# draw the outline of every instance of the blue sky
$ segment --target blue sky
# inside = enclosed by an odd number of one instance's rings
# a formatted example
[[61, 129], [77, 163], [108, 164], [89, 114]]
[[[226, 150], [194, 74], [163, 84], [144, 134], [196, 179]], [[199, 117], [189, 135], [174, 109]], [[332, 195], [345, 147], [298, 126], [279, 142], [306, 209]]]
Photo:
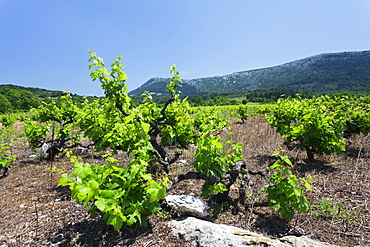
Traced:
[[119, 55], [123, 55], [123, 65], [129, 78], [126, 83], [131, 91], [153, 77], [169, 77], [169, 66], [176, 64], [182, 78], [187, 79], [229, 74], [235, 72], [277, 65], [302, 58], [328, 52], [370, 50], [370, 0], [222, 0], [106, 0], [51, 1], [31, 0], [0, 0], [0, 84], [11, 84], [55, 90], [67, 90], [82, 95], [104, 95], [98, 83], [90, 80], [87, 60], [89, 56], [87, 49], [93, 49], [108, 65]]

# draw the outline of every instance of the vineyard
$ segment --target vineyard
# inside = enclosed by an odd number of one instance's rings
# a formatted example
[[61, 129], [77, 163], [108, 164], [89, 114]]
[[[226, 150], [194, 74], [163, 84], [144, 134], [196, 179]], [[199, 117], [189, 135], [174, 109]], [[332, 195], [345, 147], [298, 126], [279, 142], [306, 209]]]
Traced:
[[148, 93], [140, 105], [134, 107], [128, 94], [125, 75], [120, 56], [107, 69], [102, 59], [91, 51], [90, 66], [92, 80], [100, 82], [106, 97], [95, 101], [74, 102], [68, 94], [44, 104], [13, 121], [4, 122], [1, 131], [0, 161], [2, 198], [0, 202], [0, 243], [5, 246], [188, 246], [184, 240], [171, 234], [167, 222], [182, 216], [165, 205], [165, 195], [175, 194], [197, 196], [208, 202], [210, 213], [206, 220], [240, 227], [276, 237], [287, 235], [301, 235], [340, 246], [370, 245], [369, 197], [370, 193], [370, 140], [369, 97], [325, 96], [309, 99], [282, 99], [273, 105], [250, 105], [192, 108], [187, 100], [180, 97], [181, 79], [175, 65], [171, 67], [172, 80], [166, 87], [171, 96], [165, 104], [156, 104]]

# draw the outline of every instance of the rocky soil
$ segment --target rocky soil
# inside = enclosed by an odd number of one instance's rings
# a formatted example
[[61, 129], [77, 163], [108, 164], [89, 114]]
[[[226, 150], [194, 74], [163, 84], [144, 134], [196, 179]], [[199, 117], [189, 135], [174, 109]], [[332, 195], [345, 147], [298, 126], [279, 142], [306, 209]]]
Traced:
[[[275, 238], [290, 235], [303, 236], [340, 246], [370, 246], [370, 136], [357, 136], [352, 138], [346, 152], [339, 155], [328, 155], [317, 157], [315, 163], [309, 163], [305, 152], [293, 146], [285, 147], [282, 138], [261, 118], [254, 118], [243, 124], [236, 122], [229, 124], [233, 132], [233, 140], [244, 144], [244, 159], [252, 170], [259, 170], [268, 175], [268, 167], [275, 159], [270, 155], [278, 148], [282, 146], [293, 162], [295, 174], [300, 177], [312, 177], [313, 192], [307, 193], [309, 204], [320, 204], [319, 199], [330, 199], [327, 207], [296, 215], [291, 222], [287, 222], [270, 207], [259, 207], [257, 203], [266, 200], [266, 194], [260, 190], [267, 185], [267, 176], [251, 176], [250, 190], [247, 191], [247, 206], [228, 202], [218, 204], [210, 202], [210, 215], [205, 219], [211, 222], [230, 225]], [[29, 149], [26, 140], [19, 134], [22, 126], [17, 126], [12, 143], [12, 151], [17, 156], [17, 160], [6, 177], [0, 178], [0, 246], [149, 246], [191, 246], [183, 237], [172, 233], [168, 223], [173, 219], [182, 217], [173, 211], [164, 212], [159, 216], [150, 216], [148, 228], [125, 228], [117, 232], [111, 226], [106, 226], [100, 217], [92, 218], [88, 215], [85, 208], [71, 200], [69, 190], [64, 187], [57, 187], [59, 172], [49, 172], [49, 168], [54, 167], [70, 173], [72, 167], [67, 158], [59, 157], [52, 163], [36, 157], [28, 157], [33, 151]], [[197, 180], [185, 180], [171, 187], [167, 194], [185, 194], [200, 197], [202, 182]], [[191, 171], [192, 156], [196, 149], [192, 147], [185, 151], [179, 161], [172, 165], [171, 170], [173, 176]], [[103, 163], [100, 153], [91, 152], [82, 156], [86, 162]], [[237, 196], [238, 190], [236, 186], [234, 192]]]

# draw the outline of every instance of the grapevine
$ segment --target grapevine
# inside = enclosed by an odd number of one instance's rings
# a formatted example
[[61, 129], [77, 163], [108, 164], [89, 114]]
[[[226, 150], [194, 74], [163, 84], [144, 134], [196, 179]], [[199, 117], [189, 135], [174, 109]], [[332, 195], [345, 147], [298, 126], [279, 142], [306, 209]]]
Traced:
[[[75, 127], [76, 120], [79, 116], [79, 107], [72, 99], [72, 97], [67, 92], [66, 95], [53, 99], [48, 103], [45, 102], [36, 109], [32, 109], [32, 120], [31, 118], [25, 121], [25, 135], [29, 138], [30, 146], [33, 148], [41, 147], [44, 143], [49, 160], [54, 160], [55, 156], [64, 149], [74, 147], [76, 146], [81, 136], [80, 133], [73, 131], [73, 127]], [[47, 135], [51, 132], [51, 135]]]
[[285, 165], [292, 166], [292, 162], [289, 160], [288, 156], [280, 155], [280, 151], [273, 156], [278, 156], [278, 160], [274, 164], [270, 166], [270, 171], [275, 171], [269, 179], [270, 185], [265, 187], [264, 189], [268, 194], [268, 200], [271, 206], [272, 204], [278, 213], [281, 213], [283, 218], [289, 221], [293, 219], [296, 210], [301, 213], [305, 212], [309, 210], [309, 205], [306, 198], [304, 194], [305, 190], [313, 191], [307, 180], [302, 178], [298, 179]]
[[16, 160], [16, 156], [14, 155], [12, 155], [11, 148], [9, 145], [2, 143], [0, 145], [0, 171], [2, 171], [2, 176], [0, 177], [4, 177], [7, 175], [7, 171], [12, 168], [11, 167], [12, 163]]
[[368, 98], [357, 99], [353, 99], [346, 96], [322, 96], [314, 99], [279, 99], [276, 108], [273, 109], [272, 114], [266, 116], [271, 126], [276, 128], [283, 138], [289, 143], [298, 142], [299, 146], [306, 150], [309, 161], [314, 161], [314, 154], [330, 154], [334, 153], [338, 154], [345, 150], [346, 141], [351, 135], [362, 133], [366, 135], [370, 130], [370, 122], [368, 117], [369, 111]]
[[92, 201], [88, 211], [93, 215], [97, 211], [102, 214], [104, 220], [118, 230], [124, 225], [146, 225], [146, 219], [149, 215], [157, 212], [159, 205], [158, 200], [164, 199], [168, 179], [166, 175], [155, 179], [148, 171], [149, 167], [156, 161], [161, 164], [165, 175], [169, 173], [169, 166], [176, 161], [181, 154], [180, 152], [171, 158], [167, 153], [162, 145], [166, 145], [170, 140], [175, 138], [182, 143], [186, 143], [192, 140], [191, 123], [186, 115], [187, 106], [186, 101], [180, 100], [179, 94], [175, 89], [181, 81], [180, 77], [174, 66], [171, 67], [172, 80], [167, 87], [172, 96], [162, 108], [154, 104], [148, 94], [143, 105], [133, 108], [130, 103], [130, 99], [125, 81], [127, 77], [120, 64], [121, 56], [117, 58], [111, 65], [111, 73], [106, 69], [103, 60], [92, 51], [89, 61], [93, 63], [89, 67], [94, 69], [91, 73], [92, 79], [100, 81], [106, 97], [99, 102], [95, 102], [91, 104], [84, 103], [82, 114], [77, 123], [84, 132], [86, 136], [91, 138], [96, 145], [96, 150], [105, 150], [110, 147], [115, 153], [119, 150], [126, 151], [131, 158], [129, 164], [122, 164], [111, 157], [101, 166], [74, 161], [75, 167], [71, 175], [63, 174], [60, 180], [59, 185], [68, 185], [72, 192], [72, 197], [83, 202], [86, 207]]

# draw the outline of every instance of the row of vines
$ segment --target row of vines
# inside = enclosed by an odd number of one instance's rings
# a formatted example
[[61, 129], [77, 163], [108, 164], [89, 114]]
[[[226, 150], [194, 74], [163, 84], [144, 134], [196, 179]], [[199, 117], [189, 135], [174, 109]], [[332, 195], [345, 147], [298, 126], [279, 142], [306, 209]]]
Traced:
[[[69, 187], [73, 199], [83, 203], [91, 215], [101, 214], [106, 223], [119, 230], [125, 225], [143, 226], [147, 224], [147, 217], [158, 212], [167, 190], [171, 185], [185, 179], [204, 179], [202, 196], [218, 202], [228, 200], [230, 188], [237, 181], [257, 172], [250, 171], [243, 160], [242, 154], [243, 146], [231, 139], [222, 140], [218, 133], [225, 130], [227, 119], [213, 111], [207, 112], [192, 108], [186, 99], [180, 98], [181, 79], [175, 66], [171, 67], [172, 80], [167, 86], [167, 91], [172, 95], [164, 105], [154, 103], [150, 94], [146, 94], [142, 104], [133, 107], [125, 82], [127, 77], [121, 64], [121, 57], [117, 57], [108, 70], [103, 60], [90, 50], [89, 68], [93, 70], [90, 75], [93, 81], [99, 81], [106, 97], [90, 102], [75, 103], [68, 94], [34, 109], [29, 119], [25, 120], [25, 132], [32, 148], [41, 148], [51, 161], [66, 149], [79, 146], [83, 148], [92, 148], [96, 151], [107, 151], [106, 162], [102, 165], [85, 163], [80, 158], [72, 156], [70, 160], [74, 165], [73, 172], [62, 174], [58, 185]], [[367, 134], [370, 128], [368, 103], [370, 98], [353, 99], [346, 97], [336, 98], [324, 96], [312, 100], [292, 99], [279, 100], [274, 108], [252, 110], [242, 106], [235, 110], [244, 122], [258, 111], [265, 114], [272, 127], [275, 127], [287, 142], [295, 142], [307, 151], [309, 159], [313, 160], [313, 154], [336, 153], [343, 151], [345, 146], [345, 138], [353, 134], [362, 133]], [[277, 151], [278, 160], [271, 166], [270, 185], [265, 188], [268, 200], [285, 219], [291, 220], [296, 212], [303, 212], [309, 209], [304, 192], [312, 189], [306, 180], [295, 176], [289, 169], [290, 159]], [[193, 165], [195, 171], [175, 176], [171, 173], [171, 165], [177, 161], [189, 144], [194, 144], [197, 148]], [[129, 161], [124, 163], [112, 157], [121, 150], [129, 156]], [[244, 203], [246, 188], [242, 184], [239, 202]], [[169, 146], [176, 146], [178, 151], [171, 155], [165, 149]], [[86, 145], [81, 143], [82, 138], [88, 139], [91, 143]]]
[[272, 128], [276, 128], [286, 142], [296, 144], [301, 148], [306, 150], [309, 161], [313, 162], [315, 154], [319, 155], [326, 154], [338, 154], [345, 150], [347, 141], [351, 136], [359, 134], [367, 135], [370, 131], [370, 96], [357, 98], [348, 96], [322, 96], [314, 99], [279, 99], [276, 106], [266, 117]]

